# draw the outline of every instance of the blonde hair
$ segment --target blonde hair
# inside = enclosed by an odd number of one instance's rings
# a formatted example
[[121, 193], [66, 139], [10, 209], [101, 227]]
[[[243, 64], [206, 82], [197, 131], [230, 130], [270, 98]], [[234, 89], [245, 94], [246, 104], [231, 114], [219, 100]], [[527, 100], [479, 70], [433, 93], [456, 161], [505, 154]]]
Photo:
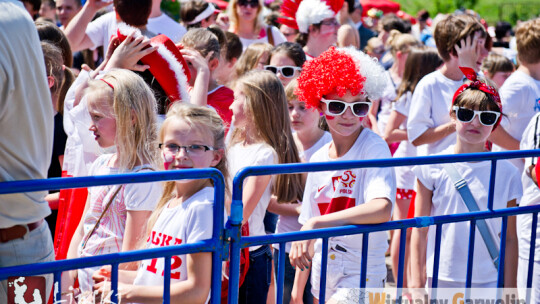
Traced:
[[[288, 110], [288, 104], [284, 89], [280, 81], [273, 73], [266, 71], [253, 71], [246, 74], [238, 80], [237, 88], [241, 88], [245, 96], [246, 100], [244, 111], [250, 122], [250, 127], [253, 131], [254, 136], [262, 142], [266, 143], [274, 149], [278, 157], [278, 163], [282, 164], [287, 163], [299, 163], [300, 159], [298, 153], [292, 134]], [[303, 186], [300, 174], [286, 174], [277, 176], [276, 182], [273, 186], [272, 193], [277, 196], [278, 202], [291, 202], [302, 199], [303, 193]], [[246, 129], [235, 129], [231, 141], [232, 146], [245, 140]]]
[[[169, 110], [159, 132], [159, 141], [163, 142], [165, 131], [172, 120], [182, 120], [186, 122], [193, 128], [197, 128], [209, 134], [213, 140], [213, 147], [225, 151], [225, 125], [219, 115], [213, 110], [207, 107], [196, 106], [185, 103], [174, 103]], [[175, 181], [167, 181], [164, 185], [163, 193], [154, 211], [148, 221], [147, 229], [149, 234], [162, 211], [166, 205], [174, 196]], [[223, 153], [221, 160], [215, 167], [222, 173], [225, 181], [229, 179], [228, 166], [225, 153]], [[228, 196], [230, 191], [226, 182], [225, 185], [225, 195]]]
[[249, 71], [254, 69], [257, 65], [261, 57], [267, 54], [269, 55], [273, 47], [267, 43], [255, 43], [250, 45], [240, 57], [237, 62], [235, 66], [236, 71], [236, 75], [238, 78], [242, 76]]
[[517, 44], [518, 58], [520, 61], [526, 64], [534, 64], [540, 62], [540, 18], [535, 18], [537, 19], [530, 20], [518, 26], [515, 35]]
[[[238, 0], [230, 0], [229, 4], [227, 8], [227, 13], [229, 17], [230, 22], [230, 26], [231, 32], [236, 33], [238, 29], [239, 25], [239, 17], [237, 13]], [[258, 0], [259, 4], [257, 11], [257, 17], [254, 21], [254, 32], [257, 36], [264, 25], [264, 18], [262, 12], [263, 6], [263, 2], [260, 0]]]
[[404, 34], [396, 30], [390, 30], [389, 37], [386, 43], [390, 46], [390, 50], [394, 58], [396, 56], [397, 52], [408, 53], [412, 47], [416, 47], [420, 46], [420, 42], [411, 34]]
[[108, 97], [106, 102], [113, 110], [113, 114], [116, 121], [116, 134], [115, 143], [117, 151], [118, 161], [118, 167], [122, 170], [132, 170], [135, 166], [143, 164], [149, 164], [156, 169], [157, 165], [157, 144], [156, 139], [157, 135], [156, 120], [156, 101], [152, 92], [142, 78], [133, 72], [123, 69], [116, 69], [108, 72], [99, 80], [91, 80], [85, 94], [104, 94]]
[[181, 44], [185, 47], [193, 49], [199, 52], [202, 56], [206, 58], [210, 52], [214, 52], [213, 53], [210, 59], [218, 58], [219, 60], [220, 54], [220, 46], [218, 38], [214, 33], [206, 28], [192, 28], [183, 36], [181, 40]]

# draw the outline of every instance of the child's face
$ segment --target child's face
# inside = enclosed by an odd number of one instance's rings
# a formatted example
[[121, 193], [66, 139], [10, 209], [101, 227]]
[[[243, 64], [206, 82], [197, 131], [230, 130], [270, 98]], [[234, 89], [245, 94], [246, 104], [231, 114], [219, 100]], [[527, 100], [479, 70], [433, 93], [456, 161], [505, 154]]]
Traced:
[[113, 108], [109, 105], [108, 98], [111, 98], [104, 92], [98, 92], [100, 93], [87, 95], [88, 109], [92, 122], [89, 130], [93, 132], [95, 139], [101, 148], [107, 148], [115, 145], [116, 129], [116, 121]]
[[[344, 137], [353, 136], [357, 136], [361, 128], [364, 117], [359, 117], [353, 114], [352, 110], [349, 106], [341, 115], [328, 115], [327, 106], [323, 101], [320, 105], [321, 109], [321, 112], [325, 115], [328, 126], [333, 137], [338, 136]], [[341, 97], [337, 94], [334, 93], [325, 95], [324, 98], [327, 100], [335, 100], [342, 101], [346, 103], [367, 102], [367, 99], [359, 94], [353, 96], [349, 90], [345, 95]]]
[[[475, 115], [471, 122], [464, 122], [456, 117], [457, 113], [455, 111], [452, 116], [452, 119], [456, 121], [456, 132], [459, 139], [462, 143], [466, 143], [472, 145], [477, 144], [484, 145], [493, 130], [493, 126], [489, 126], [483, 125], [480, 121], [479, 115]], [[471, 110], [479, 110], [477, 109], [468, 109]]]
[[297, 100], [288, 101], [288, 106], [289, 116], [291, 121], [291, 125], [292, 129], [299, 133], [306, 132], [310, 132], [314, 129], [318, 128], [319, 118], [320, 117], [319, 112], [314, 108], [306, 108], [305, 102], [300, 102]]
[[243, 92], [243, 85], [240, 84], [235, 87], [234, 93], [234, 100], [229, 109], [233, 112], [232, 120], [232, 124], [237, 128], [242, 128], [247, 126], [248, 120], [245, 109], [246, 105], [246, 97]]
[[[269, 65], [272, 66], [280, 67], [289, 66], [296, 67], [296, 65], [293, 60], [286, 55], [287, 54], [280, 52], [282, 53], [277, 53], [272, 56], [270, 60]], [[300, 72], [298, 70], [294, 70], [294, 74], [290, 77], [286, 77], [279, 71], [277, 71], [277, 76], [285, 88], [290, 82], [290, 81], [299, 76]]]
[[221, 159], [222, 155], [222, 151], [207, 150], [207, 147], [214, 148], [214, 142], [210, 132], [200, 127], [192, 126], [182, 119], [172, 119], [167, 124], [163, 133], [163, 137], [161, 153], [164, 163], [165, 170], [180, 169], [215, 167]]
[[492, 76], [486, 74], [486, 76], [490, 77], [490, 79], [498, 86], [496, 87], [500, 89], [506, 80], [507, 79], [509, 78], [512, 73], [513, 72], [503, 72], [499, 71], [501, 72], [497, 72]]

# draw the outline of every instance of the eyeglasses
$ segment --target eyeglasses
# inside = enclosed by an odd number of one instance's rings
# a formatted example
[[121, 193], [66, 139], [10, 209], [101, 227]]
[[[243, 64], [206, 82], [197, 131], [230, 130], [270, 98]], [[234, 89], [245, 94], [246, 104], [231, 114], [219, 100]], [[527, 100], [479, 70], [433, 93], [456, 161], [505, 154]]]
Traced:
[[480, 111], [463, 108], [457, 106], [453, 106], [453, 110], [456, 114], [457, 119], [461, 122], [467, 123], [472, 121], [478, 114], [480, 123], [485, 126], [493, 126], [497, 122], [499, 117], [500, 117], [501, 113], [493, 111]]
[[350, 107], [354, 115], [358, 117], [365, 117], [368, 113], [372, 104], [369, 100], [365, 101], [361, 101], [350, 103], [345, 102], [340, 100], [328, 100], [321, 97], [321, 101], [327, 105], [326, 113], [327, 115], [336, 116], [341, 115]]
[[253, 8], [255, 8], [259, 6], [259, 2], [257, 0], [253, 1], [245, 0], [239, 0], [238, 3], [238, 5], [246, 7], [249, 6]]
[[205, 145], [195, 145], [181, 146], [174, 144], [166, 144], [160, 143], [158, 147], [164, 151], [164, 152], [168, 154], [177, 155], [181, 149], [184, 149], [186, 153], [190, 156], [200, 156], [206, 152], [207, 151], [213, 151], [217, 150], [216, 148], [207, 146]]
[[332, 26], [336, 26], [340, 25], [338, 21], [335, 19], [330, 19], [328, 20], [324, 20], [320, 22], [320, 25]]
[[281, 75], [287, 78], [290, 78], [294, 76], [295, 72], [295, 71], [299, 71], [303, 70], [299, 67], [291, 66], [284, 66], [280, 67], [269, 65], [265, 65], [264, 68], [265, 70], [270, 71], [275, 74], [279, 71]]

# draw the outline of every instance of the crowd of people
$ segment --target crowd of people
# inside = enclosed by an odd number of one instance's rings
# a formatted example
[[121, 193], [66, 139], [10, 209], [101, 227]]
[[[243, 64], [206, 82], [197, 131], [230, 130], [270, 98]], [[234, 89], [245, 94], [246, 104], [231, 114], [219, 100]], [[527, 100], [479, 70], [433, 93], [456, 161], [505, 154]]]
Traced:
[[[226, 211], [230, 210], [231, 178], [243, 167], [306, 162], [325, 162], [471, 153], [540, 148], [540, 51], [540, 18], [520, 22], [515, 28], [503, 21], [491, 28], [476, 12], [465, 10], [432, 18], [424, 9], [414, 18], [405, 14], [365, 12], [359, 0], [229, 0], [187, 0], [181, 3], [178, 23], [160, 9], [161, 0], [85, 0], [20, 0], [0, 0], [0, 72], [0, 128], [4, 130], [0, 150], [0, 181], [206, 168], [217, 168], [227, 180]], [[200, 179], [107, 186], [0, 195], [0, 267], [191, 243], [212, 238], [214, 188], [211, 180]], [[491, 162], [470, 162], [417, 166], [412, 160], [410, 166], [391, 168], [366, 168], [246, 178], [243, 188], [243, 235], [255, 236], [357, 224], [374, 224], [421, 216], [448, 215], [488, 209]], [[318, 303], [322, 255], [328, 254], [325, 300], [331, 303], [357, 303], [363, 242], [361, 234], [329, 238], [328, 253], [323, 253], [321, 239], [286, 243], [283, 303]], [[532, 214], [509, 216], [506, 231], [501, 231], [501, 218], [476, 220], [471, 288], [496, 288], [500, 245], [505, 244], [504, 288], [526, 288], [532, 228], [537, 230], [532, 285], [532, 302], [540, 303], [540, 229], [532, 226]], [[539, 160], [533, 158], [498, 161], [493, 196], [493, 209], [540, 204]], [[239, 303], [276, 303], [275, 280], [280, 246], [262, 245], [243, 250]], [[431, 291], [435, 250], [435, 226], [407, 230], [403, 278], [404, 293], [410, 300], [425, 297], [419, 290]], [[171, 303], [204, 303], [209, 302], [212, 270], [211, 253], [203, 252], [171, 257]], [[165, 263], [163, 258], [120, 264], [118, 296], [123, 303], [162, 302]], [[470, 222], [443, 225], [437, 287], [460, 288], [466, 283]], [[389, 254], [394, 279], [398, 274], [401, 231], [369, 233], [366, 288], [384, 288], [387, 283], [386, 258]], [[63, 272], [60, 300], [91, 304], [97, 295], [111, 294], [110, 265]], [[50, 301], [53, 275], [46, 275], [41, 302]], [[10, 295], [8, 281], [1, 281], [0, 303]], [[466, 187], [457, 189], [458, 180]]]

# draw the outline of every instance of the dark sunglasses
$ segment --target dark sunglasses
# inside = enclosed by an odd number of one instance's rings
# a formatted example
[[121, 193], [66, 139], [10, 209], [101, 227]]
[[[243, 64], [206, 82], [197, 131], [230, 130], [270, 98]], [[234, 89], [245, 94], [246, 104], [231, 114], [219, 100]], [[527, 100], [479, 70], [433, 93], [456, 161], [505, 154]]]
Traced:
[[499, 117], [501, 113], [493, 111], [480, 111], [463, 108], [457, 106], [453, 106], [453, 110], [456, 114], [456, 118], [461, 122], [468, 123], [473, 120], [475, 116], [478, 116], [481, 124], [485, 126], [493, 126], [497, 122]]
[[259, 2], [257, 1], [239, 0], [238, 3], [238, 5], [246, 7], [249, 6], [253, 8], [255, 8], [259, 6]]
[[264, 68], [265, 70], [270, 71], [276, 75], [279, 70], [279, 73], [283, 76], [287, 78], [291, 78], [295, 75], [295, 71], [301, 71], [301, 67], [289, 66], [284, 66], [280, 67], [269, 65], [265, 65]]
[[365, 101], [361, 101], [350, 103], [345, 102], [340, 100], [328, 100], [321, 97], [321, 101], [327, 105], [326, 113], [327, 115], [336, 116], [341, 115], [350, 107], [354, 115], [358, 117], [365, 117], [368, 113], [372, 104], [369, 100]]

